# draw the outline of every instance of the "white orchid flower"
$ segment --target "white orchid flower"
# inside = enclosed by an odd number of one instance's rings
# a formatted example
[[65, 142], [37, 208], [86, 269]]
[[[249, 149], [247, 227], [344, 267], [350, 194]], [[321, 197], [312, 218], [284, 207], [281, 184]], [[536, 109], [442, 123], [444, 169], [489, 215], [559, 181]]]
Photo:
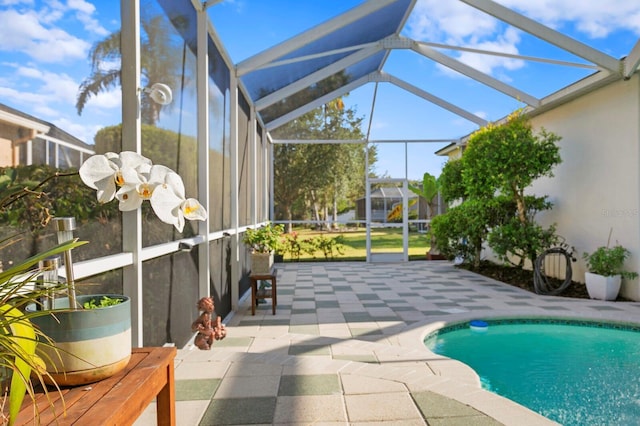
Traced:
[[152, 195], [156, 187], [163, 184], [165, 180], [165, 176], [170, 173], [175, 173], [170, 169], [164, 166], [154, 165], [147, 172], [145, 168], [134, 169], [132, 168], [124, 168], [120, 171], [124, 182], [123, 186], [116, 192], [116, 198], [120, 201], [119, 208], [122, 211], [131, 211], [140, 207], [145, 200], [151, 200]]
[[185, 190], [183, 182], [179, 175], [174, 172], [169, 170], [163, 177], [164, 181], [154, 189], [150, 202], [155, 213], [163, 222], [174, 225], [179, 232], [183, 231], [185, 219], [192, 220], [206, 220], [206, 211], [198, 201], [192, 198], [185, 199]]
[[199, 220], [204, 221], [207, 217], [207, 212], [205, 208], [194, 198], [188, 198], [179, 206], [186, 219], [191, 220]]
[[126, 182], [124, 175], [124, 170], [132, 169], [142, 171], [140, 172], [148, 171], [151, 166], [151, 161], [145, 157], [134, 152], [126, 151], [119, 154], [109, 152], [103, 155], [95, 155], [86, 160], [79, 169], [79, 173], [82, 180], [89, 187], [97, 190], [97, 198], [100, 203], [105, 203], [113, 200], [119, 187], [122, 187]]
[[124, 211], [132, 211], [140, 207], [145, 200], [149, 200], [155, 213], [162, 222], [176, 226], [177, 231], [182, 232], [186, 220], [206, 220], [207, 213], [203, 206], [194, 198], [186, 198], [184, 184], [180, 176], [168, 167], [160, 165], [152, 165], [151, 161], [145, 157], [134, 152], [124, 151], [118, 155], [111, 152], [101, 155], [95, 155], [86, 160], [80, 168], [80, 175], [83, 182], [88, 186], [97, 190], [98, 202], [105, 203], [117, 198], [119, 202], [119, 210]]

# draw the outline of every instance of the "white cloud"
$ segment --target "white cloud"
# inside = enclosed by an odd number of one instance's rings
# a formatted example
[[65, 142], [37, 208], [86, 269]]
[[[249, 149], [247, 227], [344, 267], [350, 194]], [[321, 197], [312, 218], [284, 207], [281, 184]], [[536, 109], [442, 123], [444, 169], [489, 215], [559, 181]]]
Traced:
[[77, 11], [86, 15], [91, 15], [95, 13], [96, 9], [94, 5], [83, 0], [67, 0], [67, 4], [69, 8]]
[[[33, 110], [29, 112], [34, 116], [41, 119], [49, 121], [51, 117], [55, 117], [59, 116], [59, 112], [54, 106], [50, 106], [47, 104], [34, 104]], [[66, 131], [68, 129], [61, 128]]]
[[119, 59], [117, 60], [103, 60], [100, 65], [100, 70], [105, 71], [116, 70], [121, 68], [121, 63]]
[[[410, 37], [421, 41], [442, 43], [454, 46], [461, 46], [484, 50], [518, 54], [517, 44], [520, 40], [517, 30], [505, 27], [494, 18], [475, 9], [459, 1], [419, 0], [409, 20], [407, 27]], [[466, 52], [452, 54], [457, 59], [466, 64], [487, 74], [497, 74], [501, 69], [512, 70], [524, 66], [523, 61], [502, 57]], [[438, 67], [450, 75], [460, 75], [443, 67]]]
[[[521, 41], [521, 32], [459, 1], [419, 0], [407, 24], [408, 35], [417, 40], [469, 47], [486, 50], [518, 54]], [[616, 31], [627, 30], [640, 35], [640, 1], [601, 0], [594, 2], [579, 0], [496, 0], [501, 4], [543, 24], [562, 32], [582, 34], [588, 38], [604, 38]], [[465, 63], [488, 74], [497, 75], [504, 79], [507, 72], [524, 66], [524, 62], [519, 60], [479, 54], [453, 52], [453, 56]]]
[[416, 5], [411, 15], [407, 26], [411, 37], [419, 40], [443, 43], [457, 44], [469, 39], [474, 40], [495, 34], [498, 24], [497, 20], [458, 1], [424, 0], [419, 0]]
[[7, 6], [26, 5], [33, 5], [34, 0], [0, 0], [0, 6]]
[[[459, 57], [460, 61], [477, 69], [487, 74], [491, 74], [497, 69], [503, 68], [507, 70], [513, 70], [518, 69], [524, 66], [524, 61], [516, 59], [480, 54], [466, 52], [462, 52]], [[499, 52], [511, 54], [518, 54], [517, 45], [521, 39], [518, 31], [512, 28], [507, 28], [505, 32], [497, 36], [495, 40], [480, 41], [474, 44], [467, 45], [467, 47], [494, 52]]]
[[30, 84], [37, 84], [39, 93], [44, 97], [48, 98], [48, 100], [55, 99], [55, 101], [73, 105], [76, 99], [78, 87], [78, 83], [65, 73], [58, 74], [31, 67], [18, 67], [16, 74], [21, 77], [25, 77], [32, 80]]
[[[101, 92], [97, 96], [90, 98], [85, 107], [82, 118], [76, 115], [75, 105], [79, 83], [65, 73], [56, 73], [41, 69], [32, 65], [28, 66], [12, 63], [4, 63], [5, 68], [14, 68], [14, 72], [10, 73], [14, 78], [4, 77], [0, 82], [0, 98], [13, 105], [40, 118], [54, 123], [66, 131], [84, 140], [86, 135], [91, 135], [91, 141], [96, 128], [104, 126], [104, 124], [99, 125], [87, 124], [91, 122], [101, 121], [99, 117], [119, 110], [121, 105], [121, 94], [119, 88], [108, 92]], [[71, 129], [76, 127], [89, 129], [82, 132], [82, 137]], [[67, 116], [72, 119], [60, 118], [65, 115], [64, 111], [68, 112]]]
[[[93, 143], [93, 138], [98, 130], [109, 124], [113, 124], [113, 117], [105, 118], [106, 122], [100, 119], [100, 115], [109, 112], [104, 109], [120, 109], [121, 97], [119, 90], [100, 94], [89, 101], [81, 117], [74, 115], [63, 115], [60, 110], [66, 106], [71, 100], [75, 106], [75, 92], [77, 84], [70, 84], [71, 80], [62, 74], [57, 80], [56, 84], [44, 84], [39, 88], [28, 91], [21, 91], [11, 87], [0, 86], [0, 97], [3, 101], [36, 117], [54, 124], [65, 131], [88, 143]], [[21, 76], [32, 76], [36, 80], [42, 80], [53, 75], [44, 73], [39, 74], [32, 69], [23, 69]], [[68, 89], [73, 88], [73, 92]]]
[[0, 98], [1, 98], [9, 103], [21, 105], [27, 105], [34, 106], [42, 103], [42, 98], [38, 93], [22, 92], [17, 90], [11, 87], [6, 87], [0, 86]]
[[38, 9], [33, 8], [38, 15], [38, 19], [42, 24], [49, 25], [53, 24], [64, 16], [65, 6], [60, 2], [56, 0], [47, 0], [47, 5]]
[[120, 108], [121, 104], [121, 99], [122, 97], [120, 88], [112, 90], [108, 92], [101, 92], [96, 95], [91, 97], [87, 102], [85, 108], [88, 112], [91, 109], [97, 110], [106, 109], [113, 109]]
[[14, 10], [0, 11], [0, 22], [4, 22], [0, 27], [0, 50], [19, 52], [23, 53], [41, 62], [54, 63], [59, 63], [75, 59], [86, 58], [90, 44], [85, 41], [58, 28], [45, 28], [40, 22], [37, 14], [32, 11], [21, 14]]
[[640, 36], [640, 4], [636, 1], [604, 0], [593, 1], [575, 0], [498, 0], [501, 4], [519, 11], [527, 17], [538, 20], [543, 23], [559, 30], [571, 22], [578, 31], [582, 32], [591, 38], [600, 38], [605, 37], [617, 30], [629, 30]]
[[93, 144], [95, 135], [104, 126], [100, 125], [90, 125], [84, 124], [79, 121], [71, 121], [65, 118], [61, 118], [53, 121], [53, 124], [74, 136], [89, 144]]
[[109, 33], [100, 23], [97, 19], [93, 17], [96, 10], [94, 5], [83, 0], [68, 0], [67, 4], [69, 8], [75, 11], [75, 15], [78, 20], [84, 24], [85, 30], [92, 32], [100, 36], [107, 36]]
[[[83, 34], [77, 33], [72, 34], [74, 22], [79, 23], [87, 33], [103, 37], [110, 34], [95, 17], [97, 11], [94, 5], [84, 0], [69, 0], [65, 3], [57, 0], [49, 0], [36, 6], [32, 1], [8, 0], [1, 0], [3, 5], [13, 6], [13, 9], [0, 10], [0, 51], [20, 52], [42, 62], [51, 63], [61, 63], [76, 59], [85, 59], [91, 44]], [[64, 19], [64, 27], [56, 24]]]

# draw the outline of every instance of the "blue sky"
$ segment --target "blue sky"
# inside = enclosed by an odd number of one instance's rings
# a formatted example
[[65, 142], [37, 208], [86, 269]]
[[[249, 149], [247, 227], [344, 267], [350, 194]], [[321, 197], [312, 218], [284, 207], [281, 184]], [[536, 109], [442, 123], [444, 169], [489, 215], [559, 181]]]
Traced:
[[[51, 122], [91, 144], [95, 133], [100, 127], [120, 123], [120, 91], [116, 90], [101, 94], [90, 100], [81, 117], [76, 114], [75, 105], [78, 85], [89, 75], [88, 53], [93, 44], [119, 28], [119, 3], [114, 0], [0, 0], [0, 102]], [[226, 0], [209, 8], [209, 14], [233, 61], [238, 62], [361, 3], [357, 0]], [[576, 62], [584, 61], [493, 19], [458, 1], [420, 0], [402, 34], [418, 40]], [[499, 0], [502, 4], [618, 58], [628, 54], [640, 36], [640, 0], [601, 0], [594, 2], [579, 0]], [[379, 84], [370, 135], [371, 139], [410, 139], [459, 138], [474, 130], [474, 124], [388, 84]], [[392, 52], [384, 70], [489, 120], [496, 120], [522, 105], [516, 100], [495, 92], [467, 78], [452, 72], [415, 53], [404, 51]], [[470, 53], [447, 52], [458, 59], [537, 97], [543, 97], [592, 72], [588, 70]], [[432, 154], [445, 144], [409, 145], [409, 178], [420, 178], [425, 171], [438, 175], [444, 159]], [[404, 145], [381, 146], [376, 172], [394, 177], [404, 177]], [[375, 87], [371, 84], [352, 92], [345, 101], [364, 117], [366, 131]]]

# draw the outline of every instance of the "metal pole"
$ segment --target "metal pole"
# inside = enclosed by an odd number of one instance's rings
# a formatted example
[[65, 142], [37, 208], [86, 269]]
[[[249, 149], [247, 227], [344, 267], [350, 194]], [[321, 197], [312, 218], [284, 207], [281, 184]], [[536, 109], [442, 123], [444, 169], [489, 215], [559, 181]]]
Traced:
[[[73, 266], [71, 250], [69, 249], [64, 252], [64, 260], [69, 301], [70, 308], [74, 310], [78, 308], [76, 299], [75, 284], [73, 270]], [[60, 244], [74, 240], [73, 232], [76, 228], [75, 217], [63, 217], [54, 219], [56, 223], [58, 243]]]

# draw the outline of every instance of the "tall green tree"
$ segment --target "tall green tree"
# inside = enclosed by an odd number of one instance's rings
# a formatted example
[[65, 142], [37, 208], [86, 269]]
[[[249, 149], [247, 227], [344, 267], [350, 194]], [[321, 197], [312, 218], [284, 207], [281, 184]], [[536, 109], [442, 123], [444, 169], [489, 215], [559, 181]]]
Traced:
[[492, 227], [498, 223], [500, 207], [499, 200], [488, 200], [470, 199], [449, 209], [445, 214], [436, 216], [432, 221], [431, 226], [432, 241], [437, 247], [439, 252], [450, 258], [461, 257], [476, 268], [480, 266], [483, 245]]
[[476, 197], [491, 197], [496, 191], [509, 196], [516, 202], [519, 221], [524, 224], [528, 223], [525, 190], [537, 179], [544, 176], [553, 177], [552, 169], [561, 162], [559, 148], [556, 143], [562, 138], [541, 128], [539, 133], [535, 134], [529, 121], [519, 110], [509, 116], [506, 124], [486, 126], [471, 136], [464, 155], [465, 167], [463, 174], [463, 181], [469, 195]]
[[[557, 142], [562, 138], [543, 129], [535, 134], [527, 117], [517, 110], [503, 124], [486, 126], [471, 136], [461, 159], [448, 163], [439, 179], [445, 201], [457, 200], [462, 204], [452, 213], [456, 216], [437, 225], [439, 238], [438, 243], [444, 247], [453, 247], [460, 254], [462, 249], [457, 244], [462, 241], [473, 246], [466, 254], [478, 265], [480, 251], [483, 242], [488, 242], [493, 251], [502, 259], [522, 267], [527, 259], [534, 261], [538, 254], [555, 241], [555, 226], [544, 228], [535, 222], [535, 217], [538, 212], [552, 208], [552, 204], [543, 196], [526, 195], [525, 191], [540, 177], [553, 177], [553, 168], [561, 162]], [[451, 222], [462, 226], [448, 227]], [[457, 230], [449, 232], [449, 228]]]
[[[362, 144], [302, 144], [277, 144], [274, 148], [274, 174], [275, 178], [274, 193], [278, 213], [287, 220], [292, 221], [294, 217], [307, 219], [312, 215], [319, 220], [337, 219], [338, 206], [342, 204], [354, 205], [356, 197], [363, 195], [366, 169], [365, 154]], [[362, 118], [356, 116], [355, 108], [344, 109], [341, 98], [314, 110], [272, 131], [273, 139], [327, 139], [356, 140], [364, 138], [361, 128]], [[370, 163], [376, 160], [376, 147], [370, 147], [369, 158]]]
[[455, 159], [446, 162], [438, 178], [439, 188], [444, 202], [449, 203], [466, 198], [466, 190], [464, 185], [462, 176], [464, 165], [463, 159]]
[[421, 197], [426, 201], [428, 210], [428, 218], [433, 218], [437, 206], [438, 184], [436, 177], [427, 172], [425, 172], [423, 176], [422, 186], [417, 186], [409, 183], [409, 189], [417, 195]]
[[[182, 72], [179, 58], [183, 57], [183, 50], [185, 46], [179, 45], [171, 37], [172, 32], [162, 14], [152, 15], [144, 12], [141, 17], [141, 84], [145, 86], [160, 82], [168, 85], [173, 88], [179, 87], [180, 78]], [[121, 85], [121, 31], [116, 31], [94, 45], [91, 50], [89, 55], [91, 62], [91, 73], [79, 86], [76, 103], [77, 115], [81, 115], [89, 99], [103, 92]], [[158, 120], [163, 106], [151, 100], [149, 96], [141, 96], [141, 118], [143, 123], [154, 125]]]
[[519, 110], [510, 115], [504, 124], [487, 126], [471, 136], [463, 157], [464, 161], [463, 182], [468, 194], [475, 198], [492, 198], [497, 194], [503, 194], [516, 205], [514, 218], [506, 218], [503, 223], [492, 230], [489, 239], [492, 248], [503, 260], [509, 260], [511, 255], [519, 258], [518, 265], [523, 266], [526, 258], [533, 262], [539, 253], [555, 240], [555, 227], [544, 229], [535, 222], [535, 214], [539, 211], [551, 208], [551, 203], [546, 202], [544, 197], [536, 197], [525, 195], [525, 191], [539, 177], [553, 177], [553, 168], [562, 161], [557, 143], [561, 139], [558, 135], [548, 132], [543, 128], [535, 134], [529, 120]]

